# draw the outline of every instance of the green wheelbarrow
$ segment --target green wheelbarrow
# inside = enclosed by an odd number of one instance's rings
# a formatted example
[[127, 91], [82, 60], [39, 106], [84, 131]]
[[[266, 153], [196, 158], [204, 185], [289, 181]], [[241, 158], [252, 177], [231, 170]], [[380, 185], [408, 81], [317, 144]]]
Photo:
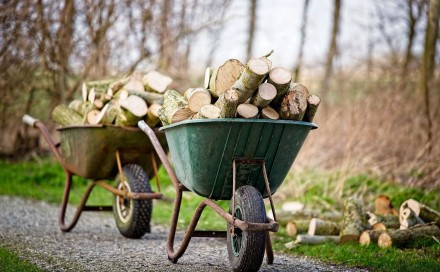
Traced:
[[[161, 128], [165, 133], [174, 167], [173, 171], [156, 133], [142, 121], [137, 124], [148, 136], [173, 183], [176, 193], [172, 218], [167, 241], [167, 252], [169, 260], [174, 263], [183, 255], [192, 237], [226, 237], [228, 253], [231, 266], [234, 271], [257, 271], [262, 263], [266, 251], [268, 264], [273, 263], [273, 253], [269, 232], [276, 232], [278, 229], [272, 196], [282, 183], [291, 167], [310, 130], [318, 127], [310, 122], [257, 119], [196, 119], [177, 123]], [[198, 206], [187, 229], [183, 239], [176, 252], [173, 248], [182, 199], [182, 194], [186, 190], [206, 198]], [[206, 231], [196, 230], [197, 223], [206, 205], [210, 207], [227, 222], [226, 231]], [[274, 220], [267, 218], [263, 198], [269, 198]], [[224, 210], [215, 202], [217, 200], [230, 200], [230, 207], [228, 212]]]
[[[62, 231], [67, 232], [73, 229], [77, 223], [83, 211], [113, 211], [117, 227], [122, 235], [129, 238], [139, 238], [150, 231], [150, 222], [152, 211], [152, 199], [162, 199], [157, 172], [158, 165], [156, 162], [158, 158], [153, 151], [153, 147], [139, 128], [97, 125], [66, 126], [58, 129], [60, 142], [55, 144], [44, 123], [26, 114], [23, 118], [23, 122], [39, 130], [47, 142], [52, 152], [64, 170], [66, 177], [65, 186], [59, 216], [59, 226]], [[71, 220], [67, 222], [66, 210], [68, 205], [73, 175], [92, 180], [86, 189], [78, 206]], [[96, 185], [105, 189], [113, 194], [113, 206], [91, 206], [86, 204], [90, 194]], [[155, 138], [166, 148], [166, 141], [164, 133], [155, 128]], [[158, 189], [157, 194], [151, 190], [149, 178], [155, 175]], [[115, 179], [116, 176], [116, 185], [110, 185], [105, 181]]]

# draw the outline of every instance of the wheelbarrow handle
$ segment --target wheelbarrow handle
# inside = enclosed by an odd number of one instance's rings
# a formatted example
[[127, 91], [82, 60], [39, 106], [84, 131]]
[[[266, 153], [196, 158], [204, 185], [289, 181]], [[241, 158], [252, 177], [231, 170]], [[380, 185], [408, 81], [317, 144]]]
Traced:
[[35, 127], [35, 124], [40, 121], [39, 120], [27, 114], [25, 114], [22, 119], [22, 121], [26, 124], [30, 126]]

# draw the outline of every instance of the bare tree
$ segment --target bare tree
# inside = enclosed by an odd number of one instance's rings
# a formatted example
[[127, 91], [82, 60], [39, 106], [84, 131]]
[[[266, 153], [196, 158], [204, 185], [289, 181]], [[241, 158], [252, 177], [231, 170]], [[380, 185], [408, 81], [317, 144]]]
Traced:
[[303, 61], [303, 57], [304, 47], [306, 39], [307, 18], [307, 14], [310, 0], [304, 0], [303, 12], [302, 17], [302, 21], [300, 30], [301, 34], [300, 40], [299, 51], [296, 64], [294, 71], [294, 80], [295, 82], [299, 82], [300, 78], [300, 73]]
[[324, 77], [322, 83], [321, 88], [324, 94], [327, 93], [330, 86], [331, 77], [333, 73], [333, 65], [334, 59], [338, 53], [338, 48], [337, 39], [339, 32], [340, 28], [341, 8], [341, 4], [342, 0], [334, 0], [333, 20], [332, 31], [330, 42], [325, 65]]
[[253, 45], [254, 43], [255, 29], [257, 18], [257, 13], [256, 15], [258, 1], [256, 0], [251, 0], [250, 7], [249, 27], [248, 32], [248, 37], [246, 53], [246, 59], [248, 60], [250, 59], [252, 55]]

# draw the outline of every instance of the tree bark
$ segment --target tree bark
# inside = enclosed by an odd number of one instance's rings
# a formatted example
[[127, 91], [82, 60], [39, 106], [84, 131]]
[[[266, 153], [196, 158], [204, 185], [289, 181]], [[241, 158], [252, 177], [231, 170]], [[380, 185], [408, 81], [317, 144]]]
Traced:
[[434, 222], [439, 226], [440, 226], [440, 212], [433, 209], [412, 199], [409, 199], [402, 203], [400, 209], [400, 214], [402, 214], [404, 209], [407, 208], [411, 209], [414, 213], [417, 216], [425, 222], [427, 223]]
[[167, 90], [164, 95], [164, 99], [163, 108], [159, 110], [159, 117], [162, 122], [164, 126], [174, 123], [182, 121], [187, 119], [196, 114], [190, 110], [187, 106], [187, 102], [184, 97], [174, 90]]
[[400, 229], [407, 229], [416, 225], [421, 224], [425, 224], [425, 222], [416, 215], [414, 211], [409, 208], [405, 208], [401, 210], [401, 213], [399, 217], [400, 223]]
[[303, 121], [310, 122], [312, 122], [314, 118], [321, 101], [320, 97], [316, 95], [309, 95], [307, 98], [307, 105], [305, 113], [303, 119]]
[[301, 235], [297, 235], [297, 237], [294, 243], [297, 244], [303, 244], [314, 245], [327, 243], [331, 242], [338, 243], [340, 242], [340, 237], [336, 235], [319, 236], [303, 235], [299, 234]]
[[391, 228], [396, 229], [400, 227], [399, 218], [400, 217], [390, 214], [384, 215], [380, 215], [368, 212], [367, 213], [368, 217], [369, 217], [368, 221], [369, 225], [373, 226], [374, 225], [377, 223], [381, 223], [385, 225], [386, 228]]
[[56, 106], [52, 112], [52, 117], [54, 121], [62, 126], [80, 125], [84, 124], [84, 119], [77, 112], [65, 105], [61, 104], [61, 105]]
[[246, 58], [247, 60], [251, 59], [253, 46], [254, 41], [255, 27], [257, 19], [256, 10], [257, 12], [257, 5], [258, 1], [256, 0], [251, 0], [250, 7], [249, 27], [248, 34], [248, 39], [246, 53]]
[[362, 245], [367, 246], [371, 244], [377, 244], [379, 236], [383, 233], [385, 233], [385, 231], [383, 230], [377, 230], [373, 231], [371, 230], [366, 230], [361, 233], [359, 240], [359, 244]]
[[300, 36], [300, 40], [299, 51], [297, 59], [297, 62], [294, 71], [294, 79], [295, 83], [300, 81], [300, 74], [302, 66], [303, 61], [303, 57], [304, 47], [306, 39], [307, 18], [307, 14], [310, 0], [304, 0], [303, 12], [302, 17], [302, 21], [300, 31], [301, 35]]
[[337, 223], [330, 221], [325, 221], [321, 219], [315, 218], [313, 218], [310, 222], [308, 230], [308, 235], [338, 235], [340, 231], [339, 223], [338, 225]]
[[398, 248], [411, 247], [415, 245], [419, 245], [428, 244], [432, 243], [437, 242], [440, 237], [440, 230], [437, 225], [431, 224], [433, 225], [421, 225], [410, 228], [403, 230], [398, 230], [390, 232], [386, 232], [381, 234], [378, 239], [378, 243], [379, 247], [383, 248], [396, 247]]
[[269, 72], [269, 67], [266, 61], [265, 61], [260, 58], [256, 58], [250, 60], [247, 64], [245, 69], [239, 78], [232, 87], [236, 89], [238, 93], [239, 99], [239, 103], [243, 103], [253, 95], [254, 91], [256, 91], [261, 83], [262, 83], [266, 76]]
[[281, 100], [278, 105], [277, 101], [274, 101], [274, 108], [277, 109], [280, 115], [280, 119], [301, 121], [305, 114], [307, 106], [307, 98], [309, 95], [307, 88], [304, 85], [296, 83], [291, 83], [290, 87], [288, 91]]
[[220, 116], [222, 118], [231, 118], [235, 117], [237, 111], [238, 103], [238, 94], [236, 90], [234, 89], [229, 89], [222, 93], [219, 98], [214, 105], [220, 108], [221, 109]]
[[365, 218], [363, 210], [362, 205], [359, 200], [352, 198], [348, 198], [344, 200], [344, 209], [342, 222], [340, 231], [341, 243], [352, 242], [358, 242], [361, 232], [364, 231], [366, 225]]

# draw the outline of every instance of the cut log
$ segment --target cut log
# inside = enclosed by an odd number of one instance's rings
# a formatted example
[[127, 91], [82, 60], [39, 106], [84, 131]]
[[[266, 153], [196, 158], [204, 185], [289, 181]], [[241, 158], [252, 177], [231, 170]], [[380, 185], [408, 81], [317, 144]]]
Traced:
[[188, 107], [194, 112], [199, 112], [200, 108], [205, 105], [209, 105], [211, 102], [211, 96], [210, 91], [204, 88], [190, 88], [184, 93], [184, 97], [187, 99], [188, 103]]
[[268, 106], [270, 103], [275, 97], [277, 93], [277, 91], [275, 88], [275, 86], [269, 83], [263, 83], [258, 87], [258, 91], [256, 91], [251, 100], [251, 103], [260, 108], [264, 108]]
[[307, 97], [309, 96], [307, 88], [304, 85], [296, 83], [291, 83], [289, 89], [279, 103], [275, 102], [270, 105], [273, 105], [276, 110], [277, 108], [281, 119], [301, 121], [303, 119], [307, 106]]
[[174, 90], [167, 90], [164, 95], [164, 99], [163, 108], [159, 110], [159, 117], [162, 122], [164, 126], [185, 120], [193, 116], [195, 113], [190, 110], [187, 106], [187, 102], [181, 94]]
[[340, 242], [340, 237], [336, 235], [334, 236], [326, 235], [328, 236], [316, 236], [306, 235], [298, 234], [294, 243], [295, 244], [300, 244], [315, 245], [327, 243], [331, 242], [338, 243]]
[[400, 229], [407, 229], [416, 225], [421, 224], [425, 224], [425, 223], [421, 218], [416, 215], [414, 211], [409, 208], [405, 208], [400, 210], [401, 213], [399, 217], [400, 223]]
[[348, 198], [344, 200], [343, 220], [342, 218], [340, 233], [341, 240], [340, 241], [341, 243], [354, 242], [358, 242], [361, 232], [365, 230], [366, 222], [363, 210], [362, 205], [358, 199], [352, 198]]
[[127, 99], [129, 95], [128, 91], [124, 89], [119, 90], [116, 94], [115, 92], [115, 95], [113, 97], [113, 99], [119, 102], [120, 101]]
[[368, 223], [371, 227], [377, 223], [381, 223], [384, 224], [386, 228], [396, 229], [400, 227], [399, 217], [391, 214], [383, 215], [378, 215], [367, 211]]
[[261, 59], [267, 63], [269, 68], [270, 71], [272, 68], [272, 62], [269, 58], [268, 60], [269, 55], [270, 57], [274, 51], [275, 50], [271, 50], [269, 53], [259, 58]]
[[316, 95], [309, 95], [307, 99], [307, 105], [305, 113], [303, 119], [303, 121], [310, 122], [312, 122], [319, 106], [321, 101], [320, 97]]
[[97, 123], [99, 124], [110, 125], [114, 122], [120, 111], [120, 108], [118, 104], [111, 102], [109, 103], [108, 103], [101, 109], [100, 113], [97, 117]]
[[236, 90], [234, 89], [229, 89], [227, 90], [221, 94], [219, 98], [214, 105], [221, 109], [220, 116], [222, 118], [231, 118], [235, 117], [237, 111], [238, 103], [238, 94]]
[[360, 236], [359, 241], [360, 245], [369, 246], [367, 245], [373, 244], [377, 244], [378, 239], [381, 234], [385, 232], [384, 230], [373, 231], [371, 230], [366, 230], [365, 232], [364, 230]]
[[87, 114], [87, 122], [88, 124], [92, 124], [94, 125], [98, 124], [97, 119], [97, 118], [100, 113], [100, 111], [96, 109], [95, 109], [91, 111]]
[[316, 218], [314, 218], [310, 221], [308, 231], [308, 235], [338, 235], [340, 231], [340, 228], [338, 224], [334, 222], [330, 221], [326, 221]]
[[84, 117], [86, 117], [89, 112], [94, 109], [95, 109], [95, 107], [91, 102], [87, 101], [81, 104], [79, 108], [78, 113]]
[[421, 245], [425, 245], [435, 243], [440, 239], [440, 230], [438, 226], [434, 224], [430, 224], [426, 225], [420, 225], [410, 228], [402, 230], [397, 230], [390, 232], [386, 232], [381, 234], [378, 239], [378, 243], [379, 247], [383, 248], [394, 247], [400, 248], [411, 247]]
[[391, 214], [397, 216], [400, 214], [394, 208], [389, 197], [385, 195], [380, 195], [376, 197], [375, 202], [375, 209], [374, 213], [377, 215], [387, 215]]
[[217, 106], [209, 104], [202, 106], [197, 114], [196, 113], [195, 119], [213, 119], [220, 118], [221, 109], [217, 107]]
[[99, 110], [103, 108], [104, 104], [104, 103], [101, 99], [98, 99], [94, 100], [93, 104], [96, 109], [100, 109]]
[[254, 106], [256, 105], [248, 104], [239, 104], [237, 108], [237, 116], [240, 117], [248, 119], [257, 118], [259, 113], [258, 107]]
[[263, 108], [261, 111], [261, 118], [264, 119], [268, 119], [275, 120], [279, 119], [279, 114], [272, 108], [268, 106], [268, 107]]
[[286, 231], [288, 235], [292, 237], [297, 235], [301, 233], [306, 233], [309, 227], [310, 221], [311, 220], [305, 219], [303, 220], [294, 220], [287, 222], [286, 227]]
[[292, 77], [291, 73], [285, 68], [281, 67], [276, 67], [271, 70], [268, 77], [268, 81], [267, 82], [273, 84], [276, 89], [277, 93], [275, 99], [276, 100], [278, 100], [289, 90]]
[[399, 208], [402, 210], [405, 208], [409, 208], [413, 211], [414, 211], [415, 215], [422, 219], [424, 222], [428, 223], [432, 222], [436, 222], [437, 225], [440, 226], [440, 212], [433, 209], [413, 199], [409, 199], [402, 203], [401, 207]]
[[152, 128], [156, 126], [159, 122], [160, 121], [159, 116], [159, 111], [162, 107], [161, 105], [157, 104], [153, 104], [148, 107], [147, 115], [145, 119], [146, 122], [148, 126]]
[[127, 99], [120, 101], [120, 105], [121, 109], [119, 113], [116, 118], [115, 124], [122, 126], [135, 126], [139, 120], [140, 120], [147, 114], [148, 108], [146, 103], [143, 99], [139, 97], [134, 95], [130, 95]]
[[79, 125], [84, 124], [83, 118], [74, 110], [65, 105], [57, 105], [52, 112], [52, 117], [54, 121], [62, 126], [64, 126]]
[[269, 67], [266, 61], [259, 59], [251, 59], [247, 64], [245, 69], [233, 86], [237, 90], [239, 98], [239, 103], [242, 103], [249, 99], [258, 88], [261, 83], [262, 83], [266, 76], [269, 72]]
[[388, 228], [385, 226], [386, 225], [380, 222], [373, 224], [371, 228], [372, 231], [386, 230]]
[[87, 101], [88, 93], [86, 83], [83, 83], [82, 86], [82, 94], [83, 102], [86, 102]]
[[245, 67], [239, 60], [233, 59], [229, 59], [222, 65], [218, 68], [213, 70], [209, 83], [209, 89], [213, 97], [220, 97], [221, 94], [227, 90], [231, 89], [231, 88], [243, 72]]
[[163, 103], [164, 95], [162, 94], [149, 92], [143, 91], [128, 90], [128, 94], [132, 95], [136, 95], [144, 99], [147, 103], [147, 105], [158, 104], [162, 105]]
[[209, 84], [210, 86], [210, 81], [212, 77], [213, 73], [215, 69], [211, 67], [207, 67], [205, 72], [204, 83], [204, 88], [208, 89], [210, 88]]
[[117, 92], [125, 85], [130, 81], [130, 77], [128, 76], [126, 76], [113, 82], [109, 84], [109, 89], [111, 89], [113, 93], [115, 93]]
[[85, 101], [79, 100], [74, 100], [70, 102], [68, 106], [69, 108], [74, 110], [75, 111], [79, 113], [79, 110], [81, 106], [84, 102]]
[[112, 80], [99, 80], [97, 81], [90, 81], [86, 83], [87, 88], [88, 90], [95, 89], [95, 92], [102, 93], [106, 91], [109, 87], [109, 85], [114, 81]]
[[160, 93], [164, 93], [169, 85], [169, 84], [173, 83], [171, 78], [160, 73], [155, 71], [150, 71], [152, 72], [148, 72], [142, 79], [142, 82], [144, 86], [146, 91]]
[[140, 93], [145, 92], [145, 89], [143, 84], [141, 80], [137, 80], [133, 78], [130, 81], [121, 88], [129, 92], [130, 93], [131, 91]]

